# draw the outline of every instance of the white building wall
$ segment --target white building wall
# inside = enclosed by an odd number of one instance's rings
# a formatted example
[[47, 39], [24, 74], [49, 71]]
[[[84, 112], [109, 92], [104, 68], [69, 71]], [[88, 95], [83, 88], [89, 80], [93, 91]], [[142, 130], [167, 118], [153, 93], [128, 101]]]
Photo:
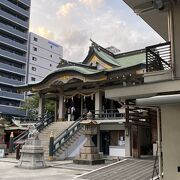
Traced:
[[47, 39], [33, 33], [30, 33], [29, 40], [29, 50], [28, 73], [28, 83], [36, 82], [40, 81], [45, 77], [52, 71], [56, 68], [59, 62], [63, 55], [63, 50], [62, 46], [55, 43]]

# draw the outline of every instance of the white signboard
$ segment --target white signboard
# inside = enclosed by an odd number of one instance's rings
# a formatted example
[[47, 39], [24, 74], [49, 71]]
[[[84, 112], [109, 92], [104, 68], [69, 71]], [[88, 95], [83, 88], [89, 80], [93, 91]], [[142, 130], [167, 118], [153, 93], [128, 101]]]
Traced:
[[0, 158], [6, 157], [5, 156], [5, 150], [4, 149], [0, 149]]

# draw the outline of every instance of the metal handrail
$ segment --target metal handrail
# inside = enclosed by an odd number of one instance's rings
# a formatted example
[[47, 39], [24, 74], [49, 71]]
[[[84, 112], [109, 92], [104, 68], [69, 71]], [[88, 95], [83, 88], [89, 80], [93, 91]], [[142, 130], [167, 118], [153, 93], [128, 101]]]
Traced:
[[157, 71], [162, 70], [167, 70], [171, 69], [171, 46], [170, 42], [165, 42], [167, 43], [163, 43], [151, 46], [146, 47], [146, 71], [149, 72]]
[[71, 138], [81, 127], [81, 124], [80, 123], [84, 118], [81, 117], [79, 118], [65, 130], [58, 136], [56, 138], [54, 141], [54, 148], [53, 153], [55, 154], [61, 146]]
[[[39, 118], [39, 121], [34, 125], [39, 132], [51, 123], [53, 122], [54, 118], [54, 116], [53, 115], [49, 116], [45, 115], [43, 118]], [[17, 143], [18, 145], [18, 141], [19, 141], [27, 137], [29, 133], [29, 130], [27, 130], [25, 131], [16, 137], [15, 136], [14, 141], [15, 145]]]
[[106, 109], [102, 110], [91, 110], [92, 116], [93, 114], [93, 119], [97, 120], [100, 119], [116, 119], [123, 118], [125, 117], [125, 113], [121, 113], [117, 110], [119, 109]]

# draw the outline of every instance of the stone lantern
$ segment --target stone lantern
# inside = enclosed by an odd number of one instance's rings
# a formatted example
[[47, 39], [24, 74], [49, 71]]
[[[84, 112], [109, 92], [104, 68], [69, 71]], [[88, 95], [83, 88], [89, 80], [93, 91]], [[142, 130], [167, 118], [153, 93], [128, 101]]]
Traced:
[[17, 166], [15, 167], [21, 168], [32, 169], [36, 169], [45, 168], [46, 166], [44, 158], [44, 154], [43, 145], [42, 147], [41, 142], [38, 137], [38, 133], [39, 133], [34, 126], [33, 126], [29, 128], [29, 132], [28, 137], [25, 142], [25, 143], [22, 147], [21, 152], [21, 156]]
[[83, 126], [83, 134], [86, 136], [87, 140], [83, 146], [80, 151], [80, 154], [75, 158], [73, 162], [77, 164], [86, 164], [93, 165], [98, 164], [102, 164], [106, 161], [101, 157], [97, 148], [93, 142], [92, 139], [93, 136], [97, 134], [97, 122], [93, 120], [92, 119], [92, 113], [90, 112], [88, 112], [87, 116], [87, 120], [82, 121], [81, 123]]

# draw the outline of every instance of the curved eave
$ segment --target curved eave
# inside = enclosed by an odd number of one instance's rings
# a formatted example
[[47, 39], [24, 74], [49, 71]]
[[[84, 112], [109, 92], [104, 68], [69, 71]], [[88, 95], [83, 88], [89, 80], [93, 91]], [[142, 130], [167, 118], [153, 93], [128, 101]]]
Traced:
[[[86, 68], [80, 68], [72, 66], [73, 67], [64, 67], [54, 71], [46, 76], [43, 80], [37, 83], [31, 84], [22, 85], [18, 86], [13, 86], [19, 90], [24, 91], [31, 91], [35, 88], [37, 88], [42, 85], [52, 80], [53, 79], [54, 81], [55, 77], [57, 79], [68, 73], [69, 74], [73, 74], [75, 79], [76, 77], [76, 75], [80, 75], [86, 78], [92, 79], [93, 80], [94, 78], [94, 82], [99, 81], [101, 81], [96, 77], [106, 77], [105, 72], [101, 70], [94, 70]], [[73, 69], [74, 68], [76, 69]]]

